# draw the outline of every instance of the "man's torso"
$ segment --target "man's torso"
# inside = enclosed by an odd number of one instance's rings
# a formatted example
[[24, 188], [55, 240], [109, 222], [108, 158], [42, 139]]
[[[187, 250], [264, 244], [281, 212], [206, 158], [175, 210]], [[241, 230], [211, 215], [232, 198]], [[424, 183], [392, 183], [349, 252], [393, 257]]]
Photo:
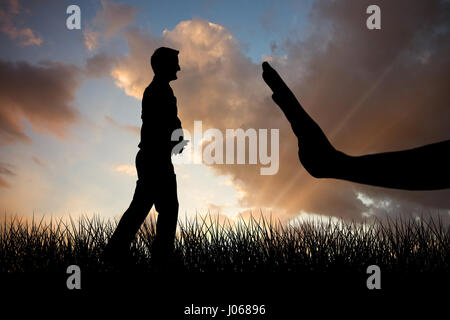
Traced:
[[161, 160], [170, 159], [172, 149], [176, 142], [171, 141], [171, 136], [173, 131], [181, 127], [181, 123], [177, 115], [177, 101], [169, 84], [160, 82], [153, 80], [144, 92], [142, 102], [142, 115], [141, 140], [139, 146], [140, 150], [145, 150], [147, 154], [151, 154], [152, 158]]

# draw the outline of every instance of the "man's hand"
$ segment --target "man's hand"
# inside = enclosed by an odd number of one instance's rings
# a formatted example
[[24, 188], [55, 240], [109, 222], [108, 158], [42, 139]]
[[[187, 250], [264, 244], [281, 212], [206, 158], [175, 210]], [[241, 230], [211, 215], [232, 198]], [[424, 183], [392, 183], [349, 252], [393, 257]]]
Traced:
[[313, 176], [318, 178], [325, 177], [334, 177], [340, 167], [345, 155], [334, 148], [316, 122], [307, 114], [298, 101], [295, 96], [276, 71], [266, 62], [262, 63], [263, 72], [262, 77], [273, 92], [272, 97], [274, 101], [281, 109], [290, 123], [294, 132], [298, 139], [298, 153], [300, 161], [307, 171]]

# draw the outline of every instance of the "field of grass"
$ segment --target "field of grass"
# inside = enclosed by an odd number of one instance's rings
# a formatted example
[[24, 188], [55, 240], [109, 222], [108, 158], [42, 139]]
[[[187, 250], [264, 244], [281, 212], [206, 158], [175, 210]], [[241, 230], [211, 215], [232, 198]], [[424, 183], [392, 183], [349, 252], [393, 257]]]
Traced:
[[[407, 220], [401, 219], [362, 223], [350, 222], [324, 222], [313, 220], [285, 226], [274, 220], [262, 217], [245, 220], [220, 222], [215, 215], [207, 215], [191, 221], [180, 222], [175, 247], [176, 256], [181, 269], [187, 272], [260, 272], [331, 272], [335, 271], [364, 272], [369, 264], [377, 264], [383, 271], [424, 273], [449, 272], [449, 252], [450, 228], [439, 220]], [[68, 265], [76, 264], [88, 271], [101, 272], [111, 270], [101, 259], [104, 247], [115, 228], [115, 222], [90, 218], [31, 221], [27, 222], [17, 218], [0, 221], [0, 272], [65, 272]], [[144, 271], [151, 271], [152, 259], [149, 249], [155, 236], [155, 217], [150, 215], [141, 229], [131, 249], [136, 267]]]

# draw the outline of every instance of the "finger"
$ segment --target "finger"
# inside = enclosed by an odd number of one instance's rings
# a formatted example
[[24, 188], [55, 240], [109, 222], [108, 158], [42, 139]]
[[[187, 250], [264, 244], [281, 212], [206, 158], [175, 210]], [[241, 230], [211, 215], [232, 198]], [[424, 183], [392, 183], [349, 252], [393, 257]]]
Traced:
[[262, 66], [263, 70], [263, 72], [262, 76], [267, 85], [270, 87], [273, 92], [279, 91], [281, 88], [286, 87], [286, 85], [280, 76], [275, 69], [272, 68], [268, 62], [263, 62]]
[[303, 108], [295, 96], [276, 71], [276, 70], [271, 67], [269, 63], [265, 62], [262, 64], [263, 68], [263, 76], [264, 80], [273, 91], [272, 99], [281, 109], [290, 123], [295, 134], [299, 138], [305, 134], [307, 134], [308, 128], [316, 124]]

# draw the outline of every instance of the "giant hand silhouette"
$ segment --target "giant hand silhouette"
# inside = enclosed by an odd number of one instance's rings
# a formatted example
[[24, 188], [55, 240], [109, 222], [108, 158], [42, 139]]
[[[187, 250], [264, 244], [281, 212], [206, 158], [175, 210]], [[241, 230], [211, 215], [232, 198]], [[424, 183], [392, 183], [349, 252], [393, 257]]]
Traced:
[[307, 114], [291, 91], [278, 74], [268, 63], [262, 63], [263, 71], [263, 79], [273, 91], [272, 98], [281, 109], [290, 123], [294, 133], [298, 139], [298, 153], [300, 161], [308, 172], [316, 178], [331, 178], [347, 180], [359, 183], [385, 187], [412, 190], [429, 190], [450, 188], [450, 140], [435, 143], [412, 149], [399, 151], [357, 156], [349, 156], [335, 149], [329, 141], [317, 123]]
[[272, 98], [281, 109], [290, 123], [294, 132], [298, 139], [298, 154], [300, 161], [306, 170], [313, 176], [317, 178], [332, 177], [334, 176], [345, 155], [334, 148], [327, 138], [320, 127], [306, 112], [302, 107], [292, 92], [284, 82], [276, 71], [265, 61], [262, 66], [263, 68], [263, 78], [273, 92]]

